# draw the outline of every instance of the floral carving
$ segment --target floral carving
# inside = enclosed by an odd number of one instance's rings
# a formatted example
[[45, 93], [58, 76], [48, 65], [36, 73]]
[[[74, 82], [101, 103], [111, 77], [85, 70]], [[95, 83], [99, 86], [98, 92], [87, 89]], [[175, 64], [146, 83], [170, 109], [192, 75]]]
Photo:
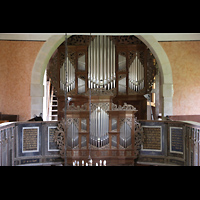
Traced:
[[134, 147], [135, 155], [138, 157], [139, 154], [141, 149], [141, 145], [143, 142], [143, 129], [140, 123], [136, 121], [135, 122], [135, 145]]

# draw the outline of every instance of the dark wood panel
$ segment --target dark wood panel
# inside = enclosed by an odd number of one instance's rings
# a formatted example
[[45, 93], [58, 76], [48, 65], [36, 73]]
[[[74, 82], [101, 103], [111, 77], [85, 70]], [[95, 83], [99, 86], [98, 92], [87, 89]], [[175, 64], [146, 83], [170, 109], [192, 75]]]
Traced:
[[118, 105], [123, 105], [125, 103], [133, 105], [138, 111], [135, 115], [137, 118], [138, 119], [142, 120], [146, 120], [147, 118], [147, 100], [142, 96], [144, 95], [120, 95], [122, 96], [117, 96], [113, 99], [113, 103], [117, 104]]

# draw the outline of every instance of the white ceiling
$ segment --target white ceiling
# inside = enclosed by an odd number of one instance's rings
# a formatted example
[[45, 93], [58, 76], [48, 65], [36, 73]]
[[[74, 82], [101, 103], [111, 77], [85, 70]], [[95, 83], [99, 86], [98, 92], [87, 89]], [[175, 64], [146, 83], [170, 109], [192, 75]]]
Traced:
[[[157, 41], [194, 41], [199, 40], [200, 42], [200, 33], [91, 33], [91, 35], [153, 35]], [[65, 35], [65, 33], [0, 33], [0, 40], [24, 40], [41, 41], [45, 41], [50, 37], [53, 35]], [[90, 35], [90, 33], [68, 33], [68, 35]]]

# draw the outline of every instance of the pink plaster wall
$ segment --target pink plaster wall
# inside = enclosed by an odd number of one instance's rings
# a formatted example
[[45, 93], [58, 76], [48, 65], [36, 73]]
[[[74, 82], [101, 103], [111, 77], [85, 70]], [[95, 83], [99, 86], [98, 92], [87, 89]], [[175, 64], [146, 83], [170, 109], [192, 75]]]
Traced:
[[[44, 42], [28, 41], [0, 41], [0, 111], [4, 114], [18, 114], [20, 121], [28, 120], [30, 118], [31, 104], [30, 91], [31, 75], [33, 66], [37, 55]], [[192, 41], [190, 42], [160, 42], [168, 57], [172, 68], [174, 89], [173, 106], [173, 115], [200, 115], [200, 41]]]
[[173, 78], [174, 93], [173, 100], [173, 115], [200, 115], [200, 41], [190, 41], [186, 42], [160, 42], [168, 57], [172, 68]]
[[32, 69], [37, 55], [44, 42], [26, 41], [0, 41], [0, 111], [4, 114], [15, 114], [19, 115], [19, 120], [24, 121], [30, 119], [31, 107], [30, 89], [31, 77]]

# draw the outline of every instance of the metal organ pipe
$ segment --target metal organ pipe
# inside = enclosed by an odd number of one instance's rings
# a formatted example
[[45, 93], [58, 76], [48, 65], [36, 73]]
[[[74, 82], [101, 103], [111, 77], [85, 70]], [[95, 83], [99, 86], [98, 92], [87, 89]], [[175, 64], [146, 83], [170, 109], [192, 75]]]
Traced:
[[100, 76], [99, 83], [100, 87], [101, 87], [103, 80], [104, 75], [103, 72], [103, 49], [104, 51], [103, 46], [103, 38], [104, 37], [100, 36], [100, 45], [99, 50], [100, 48], [100, 66], [99, 64], [100, 68]]
[[[90, 81], [91, 67], [91, 57], [89, 57], [88, 62], [88, 87], [90, 90]], [[91, 55], [91, 48], [88, 48], [88, 55]]]
[[93, 82], [94, 89], [96, 85], [95, 86], [96, 78], [96, 66], [95, 68], [96, 64], [96, 50], [95, 45], [96, 47], [96, 41], [94, 41], [93, 48], [94, 59], [93, 62], [93, 73], [91, 79]]
[[103, 54], [104, 62], [103, 61], [104, 69], [104, 80], [103, 81], [105, 82], [103, 82], [105, 90], [107, 86], [107, 72], [106, 74], [107, 66], [106, 58], [107, 52], [107, 44], [106, 39], [108, 38], [104, 37], [103, 39], [104, 43], [104, 56]]
[[91, 46], [91, 71], [90, 78], [91, 84], [91, 88], [93, 88], [93, 82], [92, 77], [94, 77], [94, 41], [92, 41], [91, 44], [90, 48]]
[[108, 134], [109, 126], [109, 117], [107, 113], [99, 106], [97, 106], [95, 110], [91, 113], [91, 119], [90, 134], [90, 138], [91, 144], [96, 146], [99, 147], [100, 147], [107, 144], [108, 142], [108, 137], [109, 139], [107, 132]]
[[97, 78], [97, 88], [99, 88], [99, 84], [100, 74], [100, 66], [99, 59], [100, 61], [99, 56], [99, 50], [100, 52], [99, 42], [100, 38], [98, 36], [97, 38], [96, 53], [96, 66], [97, 74], [96, 72]]
[[110, 41], [110, 89], [112, 89], [112, 41]]
[[131, 64], [129, 68], [129, 88], [132, 89], [137, 92], [143, 89], [144, 87], [144, 67], [140, 61], [139, 57], [138, 59], [138, 54], [136, 51], [136, 56], [134, 60]]
[[114, 82], [115, 74], [115, 48], [113, 43], [111, 40], [111, 90], [114, 86]]
[[[90, 82], [90, 87], [91, 89], [98, 88], [103, 88], [110, 89], [115, 87], [115, 46], [108, 36], [96, 36], [93, 41], [92, 40], [88, 48], [88, 60], [90, 60], [90, 55], [91, 57], [91, 69], [89, 70], [88, 79]], [[88, 63], [88, 68], [90, 67], [90, 63]]]
[[110, 87], [109, 81], [110, 83], [110, 41], [108, 37], [107, 39], [108, 50], [107, 57], [107, 73], [108, 77], [107, 75], [108, 87], [108, 91], [110, 89], [109, 85]]
[[66, 83], [67, 91], [68, 92], [74, 89], [75, 87], [75, 71], [74, 67], [68, 58], [67, 56], [66, 62], [65, 60], [67, 66], [66, 67], [66, 72], [65, 70], [64, 63], [63, 65], [60, 69], [60, 87], [63, 91], [64, 90], [64, 86]]

